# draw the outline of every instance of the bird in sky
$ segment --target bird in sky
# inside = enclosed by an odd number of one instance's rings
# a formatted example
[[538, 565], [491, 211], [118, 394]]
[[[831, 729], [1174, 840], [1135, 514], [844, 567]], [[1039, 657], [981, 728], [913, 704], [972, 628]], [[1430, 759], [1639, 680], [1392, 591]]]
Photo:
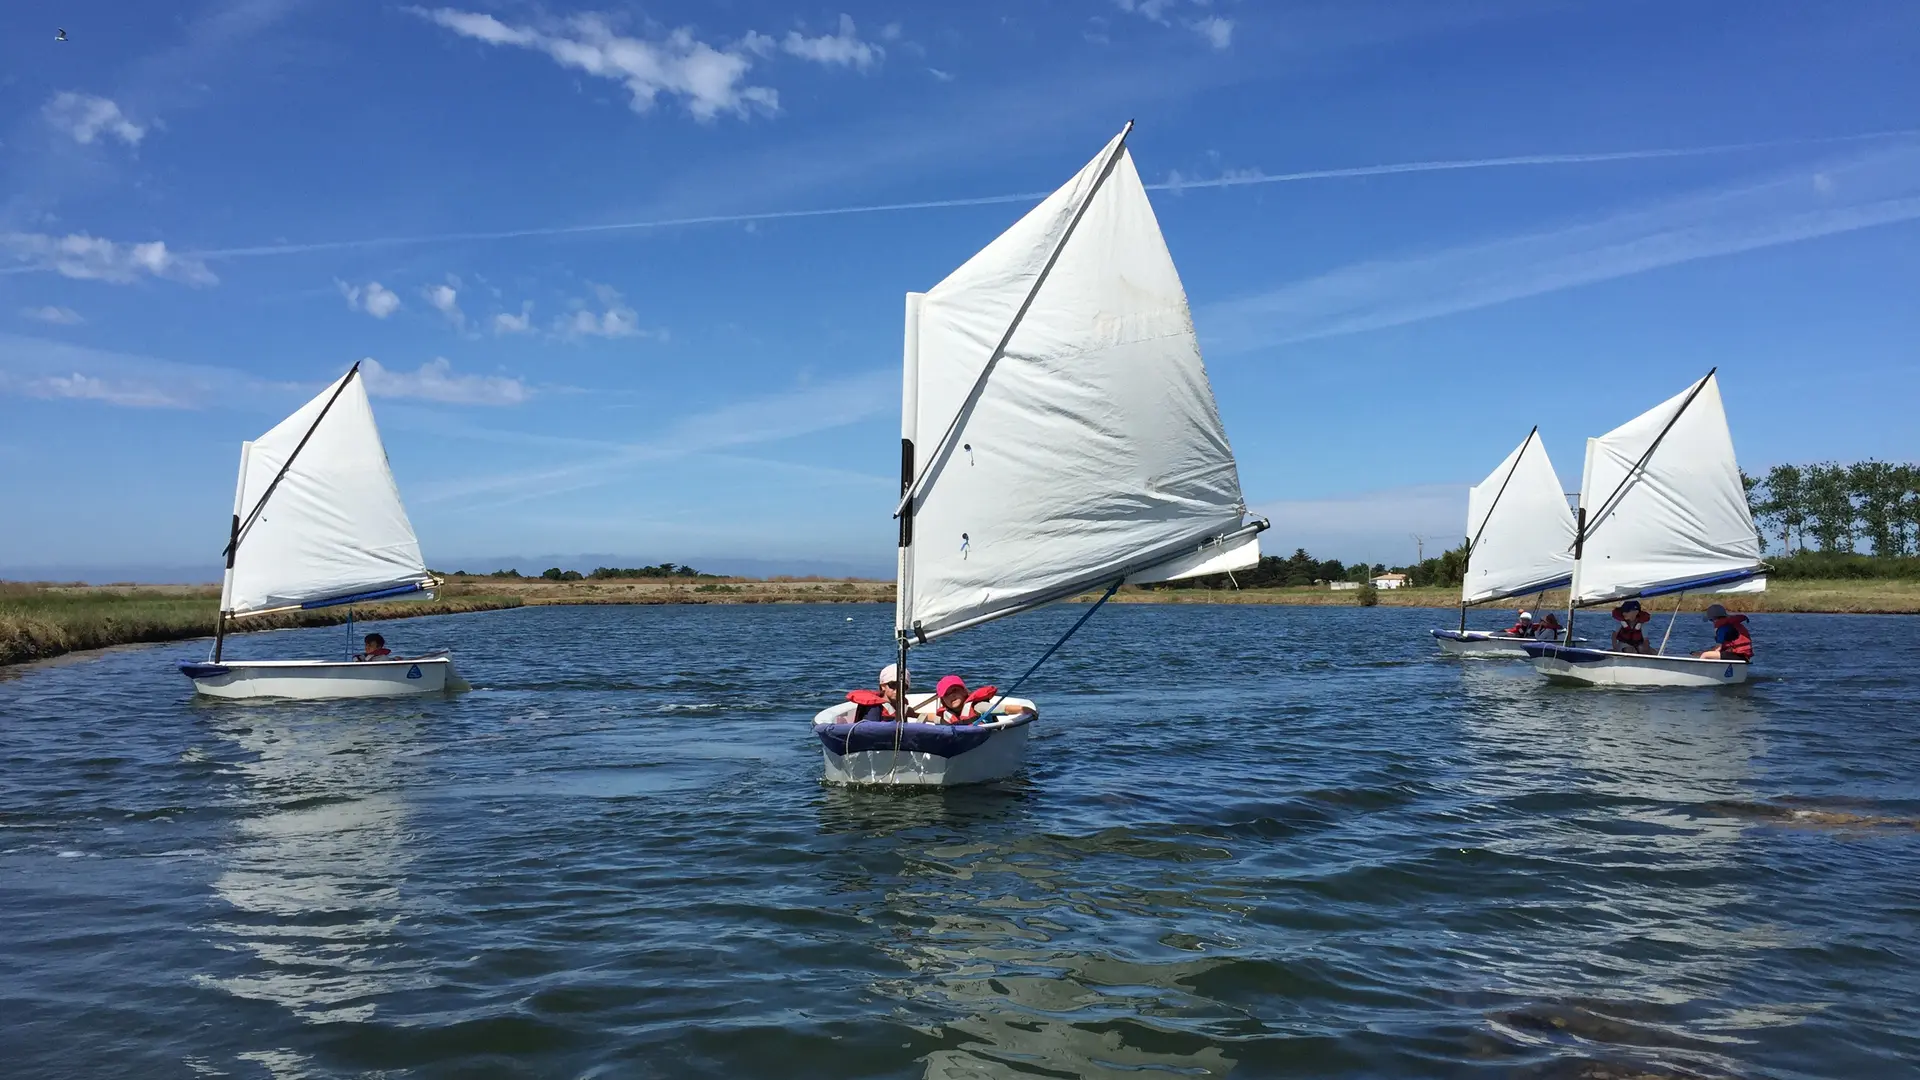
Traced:
[[68, 40], [66, 31], [62, 28], [57, 28], [57, 31], [55, 40], [61, 42]]

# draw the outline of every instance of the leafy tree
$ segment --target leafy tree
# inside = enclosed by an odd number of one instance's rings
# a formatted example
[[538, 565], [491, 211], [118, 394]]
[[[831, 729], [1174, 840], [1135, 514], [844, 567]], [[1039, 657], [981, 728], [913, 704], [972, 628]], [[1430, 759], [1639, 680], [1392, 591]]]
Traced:
[[1856, 510], [1851, 497], [1848, 469], [1833, 463], [1825, 463], [1805, 468], [1803, 505], [1811, 530], [1823, 551], [1853, 551], [1856, 537]]
[[1795, 550], [1794, 537], [1799, 533], [1803, 547], [1806, 515], [1806, 497], [1803, 473], [1799, 466], [1782, 464], [1770, 469], [1763, 482], [1765, 494], [1757, 506], [1757, 517], [1779, 531], [1782, 550], [1789, 554]]

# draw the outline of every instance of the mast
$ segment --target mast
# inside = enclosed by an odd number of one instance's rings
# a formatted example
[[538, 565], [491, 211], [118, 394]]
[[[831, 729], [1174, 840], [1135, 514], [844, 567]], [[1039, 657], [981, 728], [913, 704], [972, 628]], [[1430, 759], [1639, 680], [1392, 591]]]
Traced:
[[222, 656], [226, 627], [230, 617], [234, 571], [248, 467], [253, 442], [245, 441], [242, 446], [233, 510], [230, 526], [230, 539], [225, 554], [225, 564], [212, 660], [217, 664]]
[[908, 711], [909, 681], [907, 659], [912, 608], [911, 593], [913, 514], [912, 500], [906, 497], [915, 477], [915, 441], [917, 434], [919, 331], [920, 310], [924, 294], [911, 292], [906, 295], [903, 361], [901, 434], [901, 493], [905, 502], [899, 513], [898, 557], [896, 591], [896, 671], [899, 687], [898, 719], [904, 720]]

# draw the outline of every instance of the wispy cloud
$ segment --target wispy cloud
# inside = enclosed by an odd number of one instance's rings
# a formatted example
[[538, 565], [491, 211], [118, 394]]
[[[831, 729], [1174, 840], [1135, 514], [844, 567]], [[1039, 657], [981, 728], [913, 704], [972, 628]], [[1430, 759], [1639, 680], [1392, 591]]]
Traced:
[[[781, 49], [790, 55], [819, 64], [847, 66], [866, 71], [884, 57], [884, 50], [881, 46], [861, 40], [858, 35], [852, 18], [844, 13], [840, 15], [837, 33], [808, 37], [796, 31], [790, 31], [781, 42]], [[894, 37], [898, 38], [898, 24], [890, 24]]]
[[147, 276], [198, 286], [215, 284], [218, 280], [199, 257], [172, 254], [163, 241], [126, 244], [84, 234], [57, 236], [35, 233], [0, 233], [0, 257], [11, 256], [15, 264], [5, 272], [51, 271], [69, 278], [126, 284]]
[[[587, 235], [696, 226], [803, 219], [1038, 202], [1052, 192], [1024, 192], [980, 196], [806, 209], [659, 218], [585, 225], [529, 227], [520, 229], [274, 244], [192, 251], [199, 260], [281, 256], [422, 244], [480, 242]], [[1542, 154], [1460, 159], [1442, 159], [1272, 173], [1249, 169], [1214, 178], [1181, 178], [1146, 186], [1155, 191], [1196, 190], [1453, 171], [1552, 167], [1725, 156], [1771, 150], [1907, 140], [1920, 136], [1920, 130], [1901, 130], [1824, 138], [1790, 139], [1700, 146], [1565, 154]]]
[[597, 309], [583, 298], [572, 301], [572, 310], [556, 318], [553, 325], [553, 334], [564, 339], [575, 340], [590, 337], [616, 338], [637, 337], [667, 338], [666, 330], [643, 330], [639, 325], [637, 312], [625, 302], [621, 294], [610, 286], [595, 284], [592, 288], [599, 305]]
[[79, 313], [70, 308], [48, 305], [47, 306], [23, 308], [21, 312], [23, 317], [50, 324], [68, 326], [82, 324], [85, 320]]
[[662, 97], [680, 100], [692, 117], [704, 122], [723, 115], [747, 116], [778, 111], [778, 95], [772, 88], [746, 84], [752, 60], [745, 49], [734, 47], [717, 48], [695, 38], [690, 29], [677, 29], [657, 41], [617, 34], [604, 16], [583, 13], [546, 28], [505, 24], [491, 15], [444, 8], [429, 10], [415, 8], [410, 11], [458, 35], [490, 45], [523, 48], [543, 53], [562, 66], [621, 83], [630, 94], [630, 105], [637, 113], [650, 111]]
[[119, 105], [110, 99], [71, 92], [59, 92], [43, 106], [42, 114], [48, 123], [80, 144], [91, 145], [103, 135], [117, 139], [129, 146], [137, 146], [146, 133], [146, 129], [125, 116]]
[[1236, 351], [1392, 327], [1699, 260], [1920, 219], [1920, 145], [1887, 148], [1817, 168], [1805, 168], [1738, 185], [1668, 199], [1592, 222], [1569, 225], [1395, 259], [1360, 263], [1253, 295], [1207, 306], [1195, 315], [1210, 349]]
[[560, 466], [452, 481], [422, 490], [421, 502], [433, 503], [484, 495], [496, 502], [564, 493], [601, 484], [620, 472], [647, 463], [785, 440], [866, 420], [898, 406], [898, 373], [892, 369], [880, 369], [845, 378], [806, 386], [787, 392], [726, 404], [668, 425], [655, 439], [634, 443], [590, 443], [595, 451], [591, 456]]
[[1189, 24], [1192, 29], [1203, 37], [1215, 50], [1225, 50], [1231, 47], [1234, 24], [1233, 20], [1217, 16], [1210, 16], [1195, 20]]
[[50, 399], [86, 400], [117, 406], [147, 408], [199, 408], [222, 405], [251, 408], [264, 404], [273, 409], [317, 388], [269, 381], [242, 371], [214, 366], [178, 363], [140, 355], [101, 350], [45, 338], [0, 334], [0, 393]]
[[425, 287], [422, 291], [423, 296], [433, 308], [437, 310], [457, 329], [464, 330], [466, 325], [466, 317], [458, 302], [457, 281]]
[[521, 379], [499, 376], [454, 374], [450, 360], [438, 357], [423, 364], [413, 372], [390, 370], [369, 356], [361, 362], [369, 391], [377, 396], [425, 400], [453, 404], [506, 406], [522, 404], [533, 395]]
[[361, 311], [378, 319], [384, 319], [403, 306], [397, 294], [375, 281], [359, 286], [336, 279], [336, 285], [351, 310]]
[[497, 313], [492, 317], [491, 325], [494, 335], [499, 336], [527, 333], [531, 331], [531, 303], [526, 303], [519, 314]]

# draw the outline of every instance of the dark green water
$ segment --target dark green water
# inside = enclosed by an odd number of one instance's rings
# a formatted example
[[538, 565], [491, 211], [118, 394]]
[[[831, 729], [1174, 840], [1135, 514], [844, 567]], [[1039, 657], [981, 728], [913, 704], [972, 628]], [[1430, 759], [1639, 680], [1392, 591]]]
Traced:
[[[1442, 661], [1425, 632], [1450, 614], [1382, 609], [1121, 606], [1102, 611], [1029, 687], [1044, 709], [1026, 778], [998, 788], [912, 795], [824, 789], [808, 716], [885, 663], [890, 609], [828, 606], [532, 609], [386, 625], [398, 649], [453, 645], [475, 693], [423, 701], [317, 705], [196, 702], [168, 662], [200, 646], [122, 651], [0, 680], [0, 1063], [4, 1076], [1057, 1077], [1185, 1076], [1888, 1077], [1920, 1074], [1920, 673], [1920, 619], [1768, 616], [1755, 620], [1766, 681], [1726, 691], [1614, 692], [1549, 688], [1522, 663]], [[950, 670], [1005, 683], [1078, 613], [1064, 608], [994, 625], [924, 650], [921, 678]], [[330, 655], [342, 630], [247, 636], [238, 655]]]

